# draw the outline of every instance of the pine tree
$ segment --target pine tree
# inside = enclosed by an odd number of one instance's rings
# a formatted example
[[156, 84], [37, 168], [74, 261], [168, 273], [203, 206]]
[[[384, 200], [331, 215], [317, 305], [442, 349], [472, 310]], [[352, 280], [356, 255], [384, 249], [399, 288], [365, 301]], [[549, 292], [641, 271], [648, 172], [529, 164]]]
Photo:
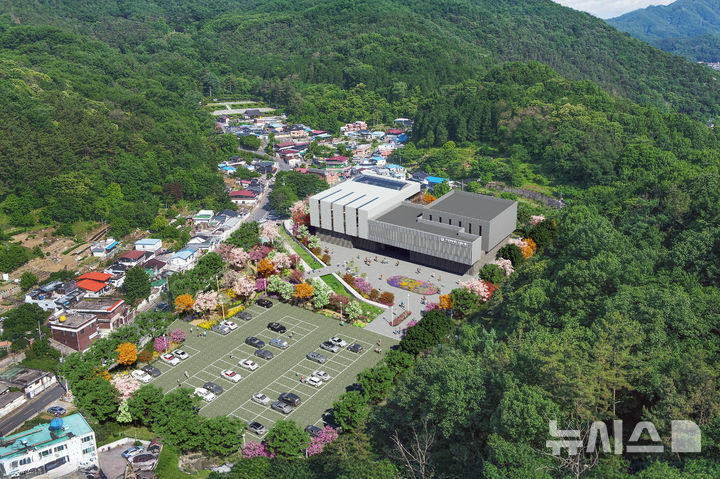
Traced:
[[151, 289], [151, 284], [148, 275], [142, 267], [138, 265], [130, 269], [126, 274], [126, 275], [123, 287], [126, 301], [133, 306], [136, 303], [138, 299], [143, 299], [149, 296]]

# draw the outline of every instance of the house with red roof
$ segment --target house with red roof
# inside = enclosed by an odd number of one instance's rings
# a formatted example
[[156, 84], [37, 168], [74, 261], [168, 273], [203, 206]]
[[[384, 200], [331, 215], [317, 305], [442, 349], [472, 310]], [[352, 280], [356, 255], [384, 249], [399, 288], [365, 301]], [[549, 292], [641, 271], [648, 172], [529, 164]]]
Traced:
[[257, 200], [257, 194], [249, 190], [234, 190], [236, 191], [231, 191], [229, 195], [233, 203], [240, 205], [252, 205], [256, 204]]
[[143, 262], [143, 260], [147, 258], [153, 254], [148, 252], [133, 249], [120, 255], [117, 259], [118, 262], [126, 266], [131, 267]]

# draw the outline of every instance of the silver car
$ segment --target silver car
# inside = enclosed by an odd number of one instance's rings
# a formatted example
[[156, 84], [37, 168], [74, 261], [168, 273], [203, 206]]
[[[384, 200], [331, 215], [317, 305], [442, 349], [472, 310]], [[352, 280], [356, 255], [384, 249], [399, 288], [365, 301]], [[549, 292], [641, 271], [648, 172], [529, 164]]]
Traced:
[[255, 402], [264, 406], [266, 406], [271, 403], [271, 399], [266, 395], [262, 393], [255, 393], [254, 395], [253, 393], [251, 400]]
[[279, 400], [272, 403], [271, 408], [284, 414], [288, 414], [293, 411], [293, 406], [285, 402]]
[[320, 348], [330, 352], [336, 353], [340, 350], [339, 346], [329, 341], [326, 341], [320, 344]]
[[315, 352], [311, 352], [306, 355], [306, 358], [312, 361], [316, 362], [320, 364], [324, 364], [327, 360], [327, 358], [323, 355], [319, 353]]

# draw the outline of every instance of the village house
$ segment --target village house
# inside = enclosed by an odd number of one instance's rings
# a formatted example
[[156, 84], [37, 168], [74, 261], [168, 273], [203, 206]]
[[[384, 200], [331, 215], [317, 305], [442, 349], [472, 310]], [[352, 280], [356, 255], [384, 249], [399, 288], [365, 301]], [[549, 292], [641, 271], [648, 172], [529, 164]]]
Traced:
[[90, 249], [93, 256], [96, 257], [104, 258], [110, 255], [117, 246], [120, 243], [111, 237], [109, 237], [102, 241], [95, 242]]
[[27, 399], [22, 391], [10, 391], [11, 385], [0, 381], [0, 418], [6, 415], [16, 408], [25, 403]]
[[56, 376], [52, 373], [45, 371], [27, 368], [18, 365], [14, 365], [5, 370], [0, 373], [0, 382], [5, 383], [11, 387], [20, 388], [27, 399], [32, 399], [41, 393], [57, 384]]
[[102, 337], [106, 337], [111, 332], [116, 330], [120, 327], [131, 322], [134, 317], [128, 307], [122, 299], [109, 297], [95, 298], [86, 298], [71, 307], [68, 311], [69, 314], [82, 313], [93, 315], [97, 317], [97, 323], [98, 331]]
[[162, 247], [162, 240], [158, 239], [149, 238], [145, 238], [135, 242], [134, 246], [136, 250], [154, 253], [158, 252]]
[[185, 248], [178, 251], [169, 258], [168, 265], [177, 271], [183, 271], [192, 268], [197, 260], [198, 256], [198, 250], [189, 249]]
[[238, 205], [246, 205], [251, 206], [257, 204], [257, 196], [254, 192], [247, 190], [237, 190], [235, 191], [231, 191], [229, 195], [232, 202]]
[[50, 319], [49, 324], [53, 339], [58, 342], [76, 351], [84, 351], [99, 337], [97, 316], [93, 314], [81, 313], [63, 313]]

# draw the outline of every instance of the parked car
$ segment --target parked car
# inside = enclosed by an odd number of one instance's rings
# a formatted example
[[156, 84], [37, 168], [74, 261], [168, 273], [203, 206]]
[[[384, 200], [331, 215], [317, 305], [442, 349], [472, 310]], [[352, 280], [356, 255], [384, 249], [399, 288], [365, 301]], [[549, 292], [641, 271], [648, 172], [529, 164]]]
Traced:
[[222, 324], [217, 324], [212, 327], [213, 331], [222, 335], [226, 335], [230, 333], [231, 332], [230, 328]]
[[248, 424], [247, 429], [252, 432], [260, 436], [266, 433], [267, 431], [266, 427], [260, 423], [255, 421]]
[[300, 397], [293, 393], [287, 393], [287, 392], [279, 395], [278, 400], [285, 402], [295, 407], [299, 406], [301, 402], [301, 401]]
[[271, 400], [268, 396], [262, 393], [256, 393], [252, 395], [251, 400], [257, 403], [263, 405], [267, 406], [266, 405], [270, 404]]
[[331, 337], [329, 341], [334, 344], [341, 348], [343, 348], [347, 346], [347, 342], [342, 339], [339, 337]]
[[323, 381], [320, 377], [311, 375], [306, 379], [306, 383], [317, 388], [323, 385]]
[[47, 412], [54, 415], [61, 416], [65, 414], [66, 413], [66, 409], [60, 406], [53, 406], [49, 408], [48, 408]]
[[316, 437], [319, 436], [322, 430], [320, 427], [313, 425], [309, 425], [305, 427], [305, 431], [312, 437]]
[[325, 341], [320, 344], [320, 348], [330, 352], [337, 353], [340, 349], [338, 346], [329, 341]]
[[357, 343], [350, 345], [347, 349], [352, 352], [359, 353], [363, 350], [363, 346]]
[[285, 340], [280, 338], [274, 338], [268, 343], [272, 346], [282, 349], [286, 349], [289, 347], [289, 343]]
[[207, 382], [203, 384], [203, 388], [211, 392], [217, 396], [223, 393], [223, 388], [213, 382]]
[[287, 331], [287, 328], [281, 324], [276, 322], [271, 322], [266, 326], [271, 330], [282, 334]]
[[232, 382], [236, 383], [240, 381], [242, 379], [240, 374], [237, 373], [232, 370], [230, 370], [226, 369], [226, 370], [221, 371], [221, 376], [226, 379]]
[[225, 320], [220, 322], [220, 324], [227, 327], [228, 328], [232, 331], [234, 330], [238, 327], [236, 323], [232, 321], [229, 320]]
[[316, 370], [311, 373], [311, 376], [316, 376], [320, 378], [324, 381], [328, 381], [331, 377], [327, 372], [320, 370]]
[[262, 299], [257, 300], [256, 304], [257, 304], [262, 307], [267, 308], [271, 308], [273, 305], [272, 301], [269, 300], [264, 298], [260, 298]]
[[197, 388], [194, 390], [194, 394], [198, 396], [202, 399], [208, 402], [209, 402], [215, 399], [215, 394], [208, 390], [204, 388]]
[[185, 360], [189, 358], [189, 355], [184, 351], [180, 349], [177, 349], [172, 352], [174, 355], [182, 360]]
[[327, 358], [323, 355], [319, 353], [315, 352], [311, 352], [306, 355], [306, 358], [312, 361], [316, 362], [320, 364], [324, 364], [326, 362]]
[[153, 366], [149, 365], [147, 365], [141, 368], [141, 369], [148, 374], [154, 378], [159, 376], [161, 375], [161, 371]]
[[170, 307], [168, 303], [166, 302], [163, 302], [159, 303], [155, 306], [154, 311], [157, 312], [163, 313], [169, 311]]
[[233, 316], [243, 320], [248, 321], [252, 319], [252, 315], [250, 312], [246, 311], [242, 311]]
[[245, 341], [245, 343], [257, 349], [262, 349], [265, 345], [265, 343], [261, 340], [255, 337], [247, 337]]
[[144, 451], [144, 448], [141, 446], [133, 446], [121, 452], [121, 456], [127, 459], [130, 459]]
[[161, 360], [162, 360], [168, 364], [174, 366], [180, 363], [180, 359], [171, 353], [165, 353], [160, 356]]
[[293, 410], [293, 406], [290, 405], [285, 402], [279, 400], [272, 403], [271, 408], [277, 411], [281, 412], [285, 414], [289, 414]]
[[254, 355], [263, 359], [268, 360], [272, 359], [274, 354], [270, 351], [265, 349], [259, 349], [255, 351]]
[[243, 360], [238, 363], [240, 366], [251, 371], [255, 370], [259, 367], [257, 363], [248, 358], [248, 359]]
[[131, 376], [139, 381], [143, 383], [148, 383], [152, 380], [152, 376], [151, 376], [146, 372], [142, 370], [135, 370], [131, 372]]

